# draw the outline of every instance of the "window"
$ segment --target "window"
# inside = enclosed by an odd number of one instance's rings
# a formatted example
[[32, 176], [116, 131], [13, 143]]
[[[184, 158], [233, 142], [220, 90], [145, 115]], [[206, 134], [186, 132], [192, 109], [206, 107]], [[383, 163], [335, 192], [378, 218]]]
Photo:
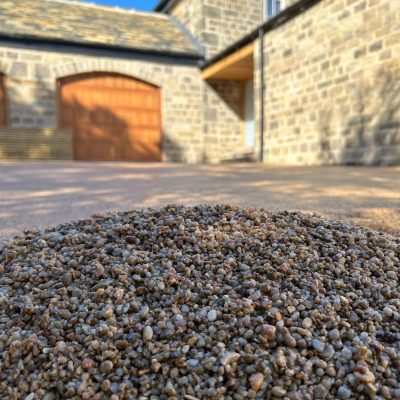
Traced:
[[3, 126], [7, 124], [7, 116], [6, 97], [5, 76], [1, 74], [0, 74], [0, 126]]
[[281, 11], [283, 4], [282, 5], [282, 0], [265, 0], [264, 5], [265, 3], [265, 19], [269, 19], [276, 15]]

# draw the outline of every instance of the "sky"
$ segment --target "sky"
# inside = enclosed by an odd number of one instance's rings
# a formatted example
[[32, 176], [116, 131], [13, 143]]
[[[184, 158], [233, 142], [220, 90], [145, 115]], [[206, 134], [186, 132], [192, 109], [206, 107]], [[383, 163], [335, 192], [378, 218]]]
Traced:
[[154, 6], [158, 3], [158, 0], [83, 0], [91, 3], [95, 3], [105, 5], [118, 6], [127, 8], [131, 8], [139, 10], [143, 10], [148, 11], [153, 10]]

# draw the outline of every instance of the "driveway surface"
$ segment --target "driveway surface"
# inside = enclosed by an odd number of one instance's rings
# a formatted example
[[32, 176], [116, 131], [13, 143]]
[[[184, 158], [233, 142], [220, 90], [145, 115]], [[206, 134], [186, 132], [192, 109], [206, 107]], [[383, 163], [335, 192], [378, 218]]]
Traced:
[[0, 167], [0, 239], [21, 233], [25, 228], [36, 227], [43, 228], [64, 222], [87, 217], [95, 213], [130, 209], [138, 207], [157, 207], [169, 204], [229, 203], [236, 205], [264, 207], [273, 210], [281, 209], [310, 211], [331, 217], [340, 218], [396, 233], [400, 233], [400, 167], [275, 167], [253, 164], [191, 166], [179, 164], [98, 163], [2, 163]]

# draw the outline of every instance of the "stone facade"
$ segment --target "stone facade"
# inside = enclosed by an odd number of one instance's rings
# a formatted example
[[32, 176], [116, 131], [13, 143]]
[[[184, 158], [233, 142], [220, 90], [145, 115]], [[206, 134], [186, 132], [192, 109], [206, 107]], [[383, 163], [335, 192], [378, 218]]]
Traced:
[[168, 13], [175, 18], [197, 41], [199, 44], [203, 45], [204, 41], [202, 35], [204, 29], [203, 6], [203, 0], [180, 0], [175, 3], [173, 7]]
[[97, 55], [90, 56], [73, 53], [39, 50], [11, 47], [0, 45], [0, 73], [4, 73], [7, 78], [7, 93], [8, 97], [10, 126], [16, 128], [57, 128], [57, 79], [63, 77], [86, 72], [101, 71], [122, 73], [142, 80], [155, 85], [161, 88], [162, 96], [163, 138], [164, 160], [169, 161], [182, 161], [190, 163], [202, 162], [204, 154], [203, 146], [203, 121], [201, 113], [203, 101], [203, 82], [200, 76], [200, 71], [195, 65], [191, 66], [167, 63], [160, 61], [139, 60], [119, 58], [110, 54], [106, 57]]
[[[264, 78], [264, 162], [272, 164], [312, 165], [329, 164], [392, 164], [400, 161], [400, 10], [396, 0], [321, 0], [297, 16], [265, 33], [263, 54], [265, 59]], [[5, 73], [10, 125], [15, 128], [57, 129], [57, 80], [63, 77], [86, 72], [116, 72], [137, 78], [161, 88], [162, 102], [163, 152], [165, 161], [200, 162], [217, 162], [246, 158], [250, 150], [245, 147], [243, 115], [245, 81], [220, 80], [203, 81], [199, 67], [195, 63], [146, 55], [138, 56], [119, 52], [55, 47], [18, 45], [3, 41], [0, 45], [0, 73]], [[204, 48], [208, 59], [261, 23], [263, 15], [263, 0], [181, 0], [176, 2], [170, 12], [195, 38]], [[259, 102], [260, 82], [260, 42], [256, 40], [254, 54], [254, 89], [256, 140], [255, 155], [260, 151], [260, 132], [261, 106]], [[284, 5], [289, 6], [297, 0], [287, 0]]]
[[[167, 12], [183, 24], [204, 49], [205, 57], [210, 58], [249, 32], [262, 22], [262, 16], [263, 0], [242, 1], [236, 0], [180, 0]], [[244, 81], [204, 81], [202, 93], [203, 102], [201, 111], [203, 119], [204, 150], [203, 159], [209, 162], [214, 162], [239, 159], [248, 154], [249, 150], [245, 148], [244, 139], [243, 109], [244, 105]]]
[[247, 153], [244, 144], [244, 127], [243, 120], [245, 83], [241, 81], [214, 80], [208, 82], [204, 92], [204, 137], [205, 161], [214, 162], [237, 159]]
[[179, 0], [169, 12], [172, 15], [188, 28], [190, 32], [201, 44], [204, 48], [206, 57], [209, 58], [213, 56], [235, 42], [261, 24], [263, 19], [263, 0]]
[[325, 164], [391, 164], [400, 162], [400, 45], [400, 8], [397, 0], [323, 0], [289, 22], [266, 34], [264, 41], [265, 74], [265, 163], [306, 165]]

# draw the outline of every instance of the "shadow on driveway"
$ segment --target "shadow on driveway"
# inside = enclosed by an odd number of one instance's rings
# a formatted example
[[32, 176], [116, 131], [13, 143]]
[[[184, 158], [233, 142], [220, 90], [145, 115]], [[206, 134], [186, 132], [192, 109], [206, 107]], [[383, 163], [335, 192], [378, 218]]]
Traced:
[[395, 233], [400, 231], [400, 167], [275, 167], [252, 164], [194, 166], [177, 164], [102, 163], [0, 163], [0, 237], [8, 237], [19, 233], [24, 229], [32, 227], [44, 227], [68, 221], [87, 217], [94, 213], [130, 209], [138, 207], [157, 207], [173, 203], [191, 205], [202, 203], [227, 203], [235, 205], [262, 207], [275, 210], [280, 209], [310, 211], [333, 217], [343, 218], [379, 229], [387, 230]]

